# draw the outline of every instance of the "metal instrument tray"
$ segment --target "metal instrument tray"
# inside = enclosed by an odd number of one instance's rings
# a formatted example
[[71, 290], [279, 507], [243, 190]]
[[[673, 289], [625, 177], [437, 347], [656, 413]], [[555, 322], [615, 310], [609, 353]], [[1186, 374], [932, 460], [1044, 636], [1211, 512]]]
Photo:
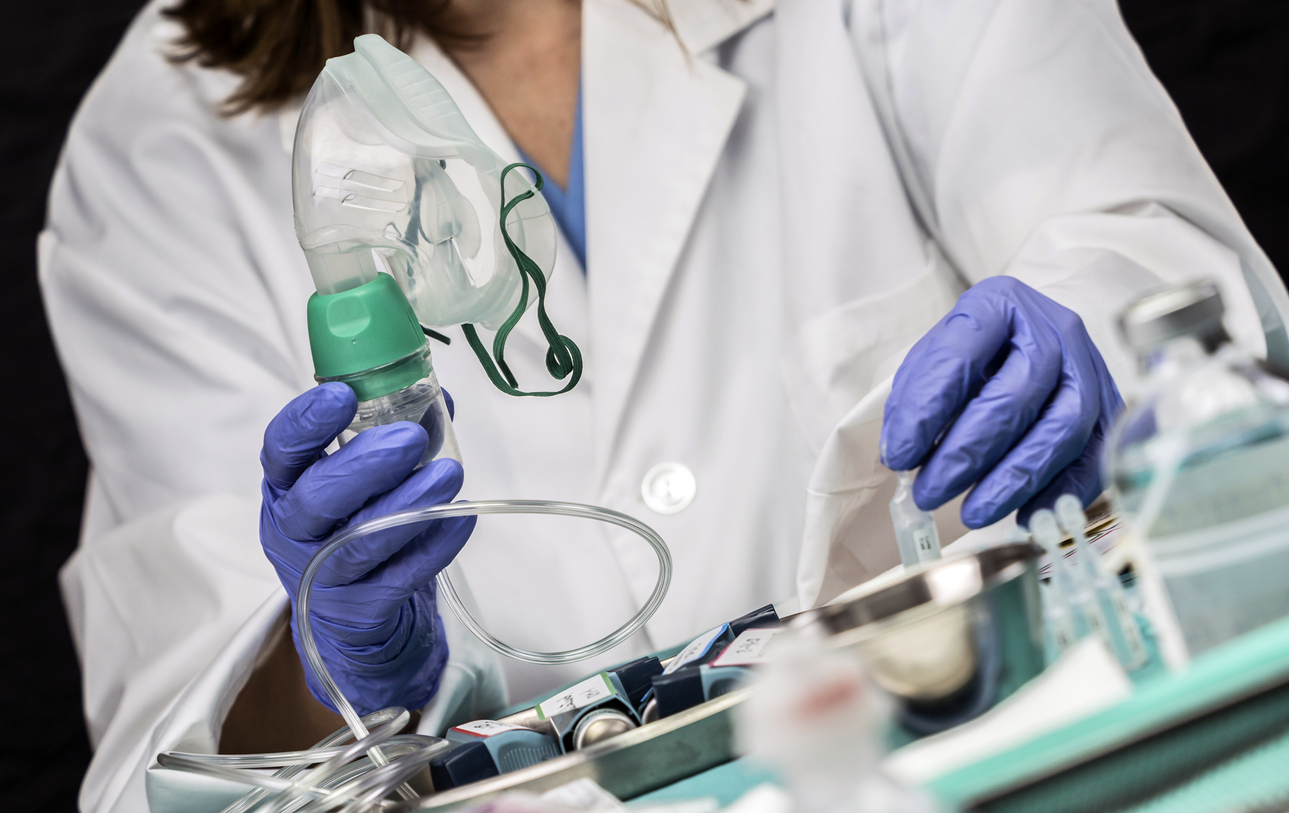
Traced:
[[607, 741], [519, 770], [399, 804], [394, 809], [399, 811], [422, 810], [446, 811], [477, 803], [510, 791], [544, 792], [581, 778], [590, 778], [620, 799], [630, 799], [735, 759], [732, 710], [748, 696], [750, 689], [740, 689], [690, 709], [621, 734]]

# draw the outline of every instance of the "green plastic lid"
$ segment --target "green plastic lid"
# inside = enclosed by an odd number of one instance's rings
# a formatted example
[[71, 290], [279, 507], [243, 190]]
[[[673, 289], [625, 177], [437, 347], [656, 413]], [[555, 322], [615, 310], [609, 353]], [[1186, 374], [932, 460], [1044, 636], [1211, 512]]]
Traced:
[[317, 381], [341, 381], [354, 389], [360, 401], [369, 400], [405, 388], [430, 374], [426, 337], [407, 299], [393, 278], [383, 272], [371, 281], [340, 293], [325, 295], [316, 293], [310, 297], [307, 307], [308, 331]]

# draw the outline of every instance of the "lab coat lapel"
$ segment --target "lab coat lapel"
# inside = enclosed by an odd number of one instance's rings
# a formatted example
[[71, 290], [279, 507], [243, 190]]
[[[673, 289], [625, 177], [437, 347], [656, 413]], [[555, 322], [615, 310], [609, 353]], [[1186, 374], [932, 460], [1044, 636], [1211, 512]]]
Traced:
[[655, 19], [627, 0], [587, 0], [583, 6], [583, 122], [588, 234], [588, 278], [598, 471], [602, 476], [609, 464], [634, 381], [645, 356], [651, 330], [707, 187], [743, 101], [745, 83], [710, 63], [707, 51], [768, 12], [772, 2], [701, 0], [671, 4], [677, 29], [689, 52]]

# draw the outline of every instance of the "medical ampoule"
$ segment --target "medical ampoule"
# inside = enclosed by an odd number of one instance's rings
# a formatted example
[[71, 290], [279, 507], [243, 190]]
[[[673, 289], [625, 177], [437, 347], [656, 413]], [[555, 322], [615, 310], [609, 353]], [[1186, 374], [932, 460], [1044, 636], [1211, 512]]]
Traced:
[[1094, 585], [1082, 579], [1069, 562], [1060, 549], [1061, 534], [1053, 511], [1041, 509], [1032, 514], [1029, 527], [1035, 539], [1049, 556], [1051, 584], [1055, 586], [1058, 594], [1063, 595], [1072, 613], [1075, 638], [1091, 633], [1101, 636], [1107, 645], [1111, 646], [1103, 614], [1096, 597]]
[[1144, 665], [1148, 657], [1144, 639], [1136, 618], [1129, 607], [1124, 588], [1116, 575], [1108, 571], [1088, 540], [1084, 529], [1086, 518], [1079, 499], [1070, 493], [1059, 497], [1055, 505], [1055, 513], [1062, 526], [1074, 538], [1076, 564], [1086, 580], [1093, 583], [1097, 601], [1109, 626], [1109, 639], [1117, 658], [1124, 667], [1131, 671]]
[[889, 505], [902, 564], [906, 567], [941, 558], [941, 548], [933, 516], [928, 512], [921, 510], [914, 502], [912, 491], [913, 476], [911, 471], [896, 472], [899, 486]]
[[1058, 656], [1078, 639], [1075, 621], [1075, 612], [1072, 606], [1074, 587], [1069, 572], [1064, 566], [1063, 557], [1059, 549], [1060, 536], [1051, 512], [1037, 511], [1031, 518], [1029, 526], [1034, 539], [1049, 556], [1049, 576], [1044, 595], [1044, 610], [1045, 628], [1053, 643]]

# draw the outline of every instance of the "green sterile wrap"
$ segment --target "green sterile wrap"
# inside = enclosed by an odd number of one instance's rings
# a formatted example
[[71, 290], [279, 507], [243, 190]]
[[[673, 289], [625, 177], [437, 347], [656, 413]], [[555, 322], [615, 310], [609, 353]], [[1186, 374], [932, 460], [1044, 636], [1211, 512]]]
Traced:
[[1264, 768], [1289, 749], [1289, 622], [1288, 617], [1239, 637], [1200, 655], [1183, 673], [1163, 674], [1141, 685], [1135, 695], [1108, 709], [931, 781], [928, 788], [950, 808], [1005, 813], [1080, 813], [1087, 810], [1213, 813], [1259, 808], [1237, 804], [1233, 796], [1213, 804], [1211, 790], [1236, 785], [1251, 798], [1271, 801], [1265, 808], [1279, 810], [1289, 803], [1289, 770]]

